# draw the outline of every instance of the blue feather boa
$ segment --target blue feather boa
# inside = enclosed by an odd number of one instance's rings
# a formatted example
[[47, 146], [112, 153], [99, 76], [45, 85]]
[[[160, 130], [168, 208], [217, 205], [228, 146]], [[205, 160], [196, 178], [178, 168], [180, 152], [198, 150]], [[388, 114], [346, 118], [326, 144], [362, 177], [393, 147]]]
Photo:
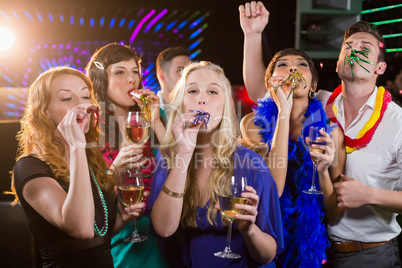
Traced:
[[[322, 267], [322, 261], [326, 259], [325, 250], [330, 246], [325, 226], [322, 222], [324, 217], [323, 202], [322, 195], [312, 195], [304, 194], [302, 191], [310, 188], [313, 172], [313, 165], [305, 139], [308, 134], [308, 130], [310, 125], [324, 127], [328, 134], [332, 129], [329, 125], [329, 120], [324, 111], [321, 103], [314, 99], [310, 103], [306, 112], [301, 135], [297, 141], [289, 140], [288, 155], [288, 167], [286, 181], [283, 193], [280, 199], [285, 241], [285, 249], [278, 257], [276, 264], [279, 267]], [[258, 105], [255, 109], [255, 124], [261, 128], [260, 132], [264, 142], [271, 146], [276, 126], [278, 111], [276, 104], [272, 98], [267, 98], [258, 101]], [[318, 182], [316, 185], [319, 188]]]

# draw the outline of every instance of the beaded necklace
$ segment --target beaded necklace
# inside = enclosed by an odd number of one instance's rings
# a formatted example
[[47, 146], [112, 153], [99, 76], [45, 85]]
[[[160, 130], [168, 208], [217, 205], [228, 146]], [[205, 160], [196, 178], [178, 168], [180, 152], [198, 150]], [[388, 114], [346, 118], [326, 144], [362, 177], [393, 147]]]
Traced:
[[94, 229], [95, 235], [104, 236], [105, 236], [108, 230], [108, 210], [103, 194], [99, 185], [96, 180], [95, 172], [93, 170], [90, 164], [89, 166], [92, 176], [91, 176], [97, 188], [97, 191], [102, 205], [104, 218], [104, 224], [101, 230], [99, 230], [99, 228], [97, 225], [96, 220], [94, 220]]

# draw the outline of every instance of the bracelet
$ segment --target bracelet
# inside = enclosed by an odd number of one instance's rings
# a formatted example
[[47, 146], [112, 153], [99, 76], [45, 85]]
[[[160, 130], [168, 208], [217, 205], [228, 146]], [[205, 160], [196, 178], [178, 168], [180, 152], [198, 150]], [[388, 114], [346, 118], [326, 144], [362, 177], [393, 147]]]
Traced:
[[163, 184], [162, 190], [165, 194], [173, 198], [183, 198], [185, 193], [180, 193], [174, 192], [169, 189], [164, 185]]

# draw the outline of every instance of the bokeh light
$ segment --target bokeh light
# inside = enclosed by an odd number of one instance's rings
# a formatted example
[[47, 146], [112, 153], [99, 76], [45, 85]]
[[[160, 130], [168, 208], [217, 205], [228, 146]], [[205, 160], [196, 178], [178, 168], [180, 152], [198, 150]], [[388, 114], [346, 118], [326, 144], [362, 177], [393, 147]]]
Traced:
[[4, 28], [0, 28], [0, 50], [5, 50], [10, 48], [14, 43], [15, 39], [14, 35], [10, 29]]

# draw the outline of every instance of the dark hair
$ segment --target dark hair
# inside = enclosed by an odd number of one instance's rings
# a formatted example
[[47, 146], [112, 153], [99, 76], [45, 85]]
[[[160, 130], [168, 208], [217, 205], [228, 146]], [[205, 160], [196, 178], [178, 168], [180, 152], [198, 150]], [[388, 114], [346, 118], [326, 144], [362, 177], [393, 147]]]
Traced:
[[[127, 45], [123, 45], [116, 43], [111, 43], [100, 48], [93, 54], [91, 59], [85, 68], [86, 72], [93, 84], [95, 95], [98, 101], [106, 104], [108, 101], [107, 95], [108, 81], [108, 76], [106, 70], [110, 65], [123, 61], [127, 61], [133, 59], [137, 64], [141, 71], [141, 59], [138, 53], [134, 49]], [[142, 82], [139, 87], [142, 88]]]
[[[96, 98], [100, 104], [102, 109], [106, 113], [102, 113], [105, 129], [104, 134], [105, 134], [104, 138], [109, 144], [110, 148], [118, 148], [120, 138], [121, 139], [118, 122], [113, 123], [114, 119], [112, 120], [114, 114], [114, 110], [107, 96], [108, 82], [108, 75], [106, 69], [111, 65], [123, 61], [127, 61], [133, 59], [138, 66], [140, 72], [141, 70], [141, 59], [139, 55], [135, 50], [135, 49], [127, 45], [122, 45], [118, 43], [111, 43], [100, 48], [92, 55], [91, 59], [85, 68], [87, 76], [89, 77], [92, 82]], [[140, 83], [139, 87], [142, 88], [141, 74], [139, 74], [140, 78]], [[113, 128], [114, 125], [114, 132], [110, 132], [109, 128]], [[135, 104], [131, 109], [136, 109]]]
[[267, 69], [266, 68], [265, 78], [265, 82], [268, 86], [268, 82], [271, 77], [272, 77], [277, 61], [281, 58], [288, 55], [298, 55], [304, 58], [307, 62], [309, 66], [310, 71], [312, 75], [312, 84], [317, 83], [318, 83], [319, 77], [313, 61], [310, 56], [309, 56], [304, 52], [298, 49], [294, 48], [285, 48], [287, 49], [283, 49], [276, 53], [270, 62]]
[[185, 56], [190, 57], [190, 53], [188, 49], [187, 49], [183, 47], [180, 46], [176, 47], [171, 47], [167, 48], [161, 52], [159, 54], [156, 61], [156, 72], [159, 73], [161, 69], [166, 72], [167, 71], [169, 67], [168, 66], [172, 60], [174, 58], [180, 56]]
[[380, 62], [384, 62], [385, 60], [385, 44], [382, 36], [380, 32], [375, 26], [376, 25], [372, 25], [366, 21], [358, 21], [350, 26], [345, 32], [344, 39], [343, 43], [345, 43], [348, 38], [354, 34], [360, 32], [367, 33], [371, 35], [377, 39], [379, 43], [378, 43], [380, 54], [379, 52], [378, 61]]

